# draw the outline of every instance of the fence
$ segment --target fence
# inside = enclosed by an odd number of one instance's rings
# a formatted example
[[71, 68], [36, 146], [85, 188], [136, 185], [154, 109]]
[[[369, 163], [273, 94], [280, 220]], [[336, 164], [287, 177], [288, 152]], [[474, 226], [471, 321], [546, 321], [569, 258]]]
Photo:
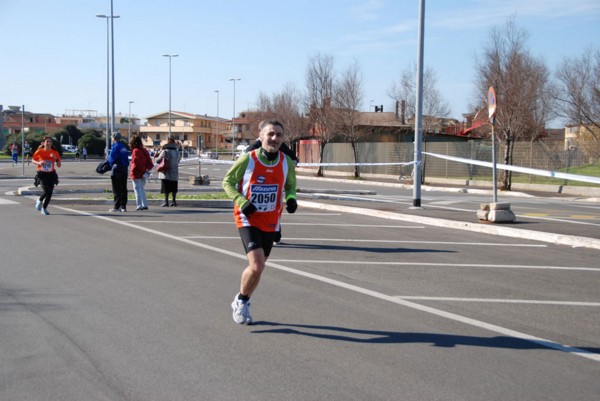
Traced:
[[[588, 156], [578, 148], [564, 150], [562, 142], [551, 143], [537, 142], [516, 142], [513, 152], [513, 165], [551, 171], [568, 171], [571, 167], [596, 163], [600, 161], [597, 157]], [[488, 180], [492, 180], [492, 169], [423, 155], [423, 177]], [[357, 143], [358, 163], [411, 163], [414, 158], [414, 143]], [[479, 140], [464, 142], [423, 142], [422, 150], [426, 152], [482, 161], [492, 162], [492, 142]], [[350, 143], [329, 143], [324, 150], [323, 163], [355, 163]], [[381, 174], [395, 176], [411, 176], [413, 164], [404, 165], [396, 164], [379, 166], [359, 166], [360, 174]], [[298, 148], [301, 163], [319, 163], [319, 145], [317, 141], [303, 141]], [[352, 174], [355, 166], [336, 166], [324, 168], [325, 173], [334, 171]], [[513, 178], [526, 176], [528, 182], [533, 183], [546, 179], [536, 176], [513, 172]], [[497, 146], [497, 163], [504, 163], [501, 146]]]

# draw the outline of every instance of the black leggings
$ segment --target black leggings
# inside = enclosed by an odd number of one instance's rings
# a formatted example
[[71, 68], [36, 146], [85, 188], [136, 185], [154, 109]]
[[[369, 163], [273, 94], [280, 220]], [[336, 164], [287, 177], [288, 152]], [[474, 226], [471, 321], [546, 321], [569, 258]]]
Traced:
[[58, 177], [55, 171], [51, 172], [38, 172], [38, 174], [42, 190], [43, 190], [43, 194], [40, 196], [39, 201], [43, 203], [43, 207], [45, 210], [48, 206], [52, 197], [53, 191], [55, 186], [58, 182]]
[[43, 202], [43, 209], [47, 209], [48, 206], [52, 197], [54, 186], [54, 184], [47, 184], [49, 185], [42, 184], [41, 187], [43, 191], [43, 193], [40, 197], [38, 201]]

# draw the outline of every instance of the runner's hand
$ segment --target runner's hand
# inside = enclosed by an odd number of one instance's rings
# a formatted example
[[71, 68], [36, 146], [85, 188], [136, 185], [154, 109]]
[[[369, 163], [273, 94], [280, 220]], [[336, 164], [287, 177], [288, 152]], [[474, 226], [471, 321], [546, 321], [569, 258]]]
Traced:
[[292, 198], [291, 198], [286, 201], [286, 210], [291, 214], [295, 213], [295, 212], [297, 209], [298, 205], [296, 199]]
[[250, 202], [248, 201], [242, 206], [241, 211], [246, 217], [250, 217], [251, 215], [257, 211], [256, 207]]

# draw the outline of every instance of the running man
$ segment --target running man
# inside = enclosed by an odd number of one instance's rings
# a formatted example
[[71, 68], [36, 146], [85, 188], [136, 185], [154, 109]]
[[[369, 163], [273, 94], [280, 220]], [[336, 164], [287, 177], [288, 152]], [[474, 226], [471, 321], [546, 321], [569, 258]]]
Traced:
[[297, 210], [295, 165], [293, 160], [280, 151], [284, 133], [284, 128], [281, 122], [273, 119], [262, 121], [259, 125], [259, 137], [262, 147], [244, 154], [235, 162], [223, 180], [223, 188], [234, 203], [234, 217], [248, 260], [248, 265], [242, 273], [239, 293], [235, 297], [231, 305], [233, 310], [233, 320], [239, 324], [252, 324], [249, 300], [257, 287], [272, 249], [274, 236], [279, 227], [279, 223], [284, 200], [288, 213], [293, 213]]

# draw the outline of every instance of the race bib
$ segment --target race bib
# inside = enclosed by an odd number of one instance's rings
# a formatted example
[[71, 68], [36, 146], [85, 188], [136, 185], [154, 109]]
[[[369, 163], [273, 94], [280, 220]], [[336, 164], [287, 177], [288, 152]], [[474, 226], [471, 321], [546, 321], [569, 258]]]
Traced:
[[250, 202], [256, 207], [257, 211], [262, 212], [266, 212], [275, 211], [277, 208], [277, 197], [279, 186], [276, 184], [267, 185], [265, 184], [251, 184], [251, 191]]
[[53, 163], [52, 161], [43, 161], [41, 165], [41, 171], [47, 172], [51, 172], [52, 171]]

